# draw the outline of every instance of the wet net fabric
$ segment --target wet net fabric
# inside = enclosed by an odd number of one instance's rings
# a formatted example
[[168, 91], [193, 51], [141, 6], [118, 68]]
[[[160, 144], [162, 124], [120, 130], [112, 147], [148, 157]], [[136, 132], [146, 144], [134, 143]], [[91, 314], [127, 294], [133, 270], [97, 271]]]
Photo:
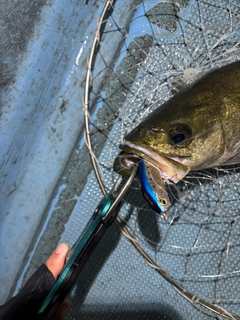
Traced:
[[[239, 1], [211, 1], [133, 1], [128, 25], [121, 25], [121, 1], [115, 1], [113, 11], [106, 24], [93, 69], [92, 86], [90, 95], [91, 135], [93, 150], [97, 155], [100, 169], [106, 189], [110, 190], [118, 176], [112, 169], [114, 160], [119, 151], [118, 146], [125, 134], [131, 130], [150, 112], [167, 100], [183, 87], [211, 69], [237, 60], [239, 55], [240, 13]], [[134, 182], [124, 199], [124, 204], [119, 214], [131, 234], [155, 262], [169, 273], [172, 278], [184, 288], [214, 305], [218, 305], [240, 320], [240, 251], [240, 223], [239, 219], [240, 201], [240, 170], [238, 166], [233, 166], [190, 173], [184, 180], [175, 185], [168, 186], [168, 191], [171, 198], [172, 205], [169, 211], [170, 217], [164, 220], [150, 210], [140, 192], [138, 183]], [[221, 319], [222, 317], [199, 305], [188, 301], [175, 291], [168, 282], [147, 265], [143, 258], [121, 233], [118, 224], [114, 223], [87, 264], [69, 296], [73, 307], [65, 319]], [[67, 224], [62, 239], [72, 245], [76, 240], [86, 224], [102, 195], [93, 171], [92, 172]], [[107, 59], [107, 40], [117, 38], [112, 60]]]

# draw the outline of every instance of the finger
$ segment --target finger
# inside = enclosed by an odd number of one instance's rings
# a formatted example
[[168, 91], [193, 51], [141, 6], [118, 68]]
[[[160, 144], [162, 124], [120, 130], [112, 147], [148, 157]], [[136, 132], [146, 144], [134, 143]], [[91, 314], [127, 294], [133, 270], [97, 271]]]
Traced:
[[65, 243], [61, 243], [52, 254], [46, 262], [46, 265], [53, 275], [55, 279], [56, 279], [58, 275], [59, 275], [63, 268], [65, 263], [66, 254], [68, 250], [68, 245]]

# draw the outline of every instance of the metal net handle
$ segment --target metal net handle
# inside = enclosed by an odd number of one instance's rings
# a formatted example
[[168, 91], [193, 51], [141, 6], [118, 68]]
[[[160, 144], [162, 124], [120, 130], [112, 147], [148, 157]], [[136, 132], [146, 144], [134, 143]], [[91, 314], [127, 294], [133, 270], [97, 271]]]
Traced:
[[[114, 9], [114, 4], [117, 0], [107, 0], [105, 4], [101, 14], [98, 19], [97, 25], [87, 64], [86, 78], [85, 85], [83, 100], [83, 104], [85, 125], [85, 131], [84, 136], [86, 145], [88, 149], [92, 164], [100, 189], [104, 196], [107, 194], [106, 190], [102, 179], [100, 173], [100, 168], [98, 162], [94, 153], [92, 147], [89, 124], [90, 124], [89, 105], [90, 88], [91, 88], [93, 64], [95, 53], [101, 39], [101, 31], [105, 22], [111, 14]], [[122, 232], [130, 241], [147, 262], [149, 266], [153, 268], [166, 280], [167, 280], [178, 293], [192, 304], [200, 305], [217, 314], [227, 319], [232, 320], [240, 320], [240, 317], [234, 316], [226, 310], [220, 306], [211, 304], [197, 296], [185, 289], [171, 278], [171, 276], [162, 268], [157, 265], [144, 250], [136, 239], [133, 238], [127, 229], [123, 220], [117, 215], [117, 220], [120, 226]]]

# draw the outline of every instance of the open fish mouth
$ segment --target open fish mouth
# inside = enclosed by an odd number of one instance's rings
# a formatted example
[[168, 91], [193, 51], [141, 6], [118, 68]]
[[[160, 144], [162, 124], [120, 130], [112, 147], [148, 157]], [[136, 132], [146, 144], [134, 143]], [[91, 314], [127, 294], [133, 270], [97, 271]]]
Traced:
[[160, 169], [162, 179], [165, 181], [171, 180], [172, 182], [176, 183], [182, 179], [190, 171], [190, 167], [187, 166], [178, 161], [180, 159], [177, 157], [172, 157], [160, 154], [153, 151], [131, 143], [124, 140], [124, 144], [121, 144], [120, 147], [123, 151], [119, 153], [115, 160], [113, 168], [114, 168], [114, 171], [120, 174], [128, 176], [131, 174], [133, 167], [140, 159], [143, 159]]
[[180, 163], [176, 156], [174, 159], [157, 153], [126, 141], [125, 143], [119, 146], [122, 150], [116, 158], [113, 167], [115, 172], [122, 175], [130, 176], [133, 169], [138, 164], [138, 179], [140, 183], [143, 196], [152, 209], [164, 218], [167, 218], [167, 211], [171, 204], [165, 187], [165, 183], [171, 181], [175, 183], [180, 180], [189, 172], [190, 168]]

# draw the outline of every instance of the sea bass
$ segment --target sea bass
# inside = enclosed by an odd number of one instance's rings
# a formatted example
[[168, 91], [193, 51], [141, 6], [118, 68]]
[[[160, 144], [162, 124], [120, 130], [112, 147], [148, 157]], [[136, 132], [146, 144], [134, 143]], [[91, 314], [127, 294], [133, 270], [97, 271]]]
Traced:
[[195, 82], [182, 90], [165, 103], [155, 110], [132, 131], [126, 135], [123, 142], [120, 146], [121, 152], [115, 160], [114, 166], [114, 170], [123, 175], [129, 175], [133, 164], [139, 161], [139, 158], [152, 164], [160, 169], [161, 176], [165, 182], [169, 180], [175, 183], [179, 181], [191, 170], [198, 170], [218, 166], [235, 164], [240, 163], [240, 62], [235, 62], [215, 70], [211, 71]]

